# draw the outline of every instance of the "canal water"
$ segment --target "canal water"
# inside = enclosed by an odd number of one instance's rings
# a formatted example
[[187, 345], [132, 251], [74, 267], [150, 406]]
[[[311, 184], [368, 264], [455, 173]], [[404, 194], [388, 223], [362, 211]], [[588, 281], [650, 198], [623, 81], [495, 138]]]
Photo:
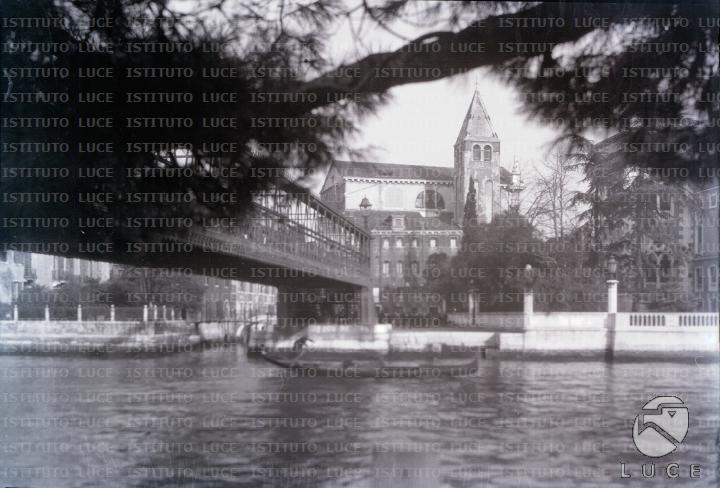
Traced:
[[[243, 349], [224, 347], [153, 358], [0, 357], [0, 486], [35, 487], [262, 487], [451, 487], [718, 486], [719, 367], [700, 358], [688, 363], [482, 361], [478, 373], [472, 377], [382, 380], [370, 379], [290, 377], [274, 366], [246, 358]], [[689, 431], [674, 452], [656, 460], [641, 455], [633, 445], [632, 424], [643, 405], [656, 395], [674, 395], [684, 400], [689, 412]], [[649, 475], [650, 463], [655, 467], [655, 479], [642, 479], [642, 464]], [[699, 466], [700, 478], [689, 479], [691, 465]], [[670, 481], [665, 469], [671, 463], [670, 473], [679, 477]]]

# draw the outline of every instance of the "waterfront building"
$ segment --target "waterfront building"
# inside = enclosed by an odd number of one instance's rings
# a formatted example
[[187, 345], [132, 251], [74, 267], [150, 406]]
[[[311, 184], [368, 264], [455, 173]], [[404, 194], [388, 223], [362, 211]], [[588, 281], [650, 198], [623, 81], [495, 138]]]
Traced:
[[453, 147], [453, 165], [415, 165], [336, 161], [329, 167], [320, 195], [323, 202], [335, 207], [359, 225], [367, 228], [372, 234], [371, 262], [374, 297], [383, 314], [407, 317], [442, 314], [444, 305], [423, 291], [429, 274], [428, 257], [441, 254], [451, 257], [458, 252], [462, 239], [462, 224], [465, 202], [471, 184], [475, 186], [478, 218], [482, 222], [488, 222], [517, 202], [517, 191], [521, 188], [519, 167], [515, 164], [512, 173], [500, 164], [501, 142], [479, 93], [476, 88]]

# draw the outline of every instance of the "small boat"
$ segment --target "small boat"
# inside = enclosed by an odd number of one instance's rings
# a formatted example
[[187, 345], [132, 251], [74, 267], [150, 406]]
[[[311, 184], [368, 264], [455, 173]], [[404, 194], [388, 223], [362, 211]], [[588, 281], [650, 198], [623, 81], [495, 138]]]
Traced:
[[466, 376], [476, 373], [478, 369], [477, 358], [447, 358], [427, 357], [416, 359], [393, 359], [385, 357], [352, 359], [345, 357], [303, 357], [303, 353], [287, 356], [266, 352], [262, 354], [265, 360], [280, 367], [290, 369], [299, 376], [308, 377], [318, 376], [344, 378], [420, 378], [454, 376]]

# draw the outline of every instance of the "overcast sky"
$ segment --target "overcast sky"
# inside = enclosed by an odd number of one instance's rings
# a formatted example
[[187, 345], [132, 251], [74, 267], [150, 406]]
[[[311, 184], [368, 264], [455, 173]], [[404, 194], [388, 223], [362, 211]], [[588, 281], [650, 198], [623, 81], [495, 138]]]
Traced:
[[[555, 131], [527, 121], [519, 112], [521, 105], [517, 92], [493, 78], [484, 68], [461, 75], [433, 82], [405, 85], [391, 89], [392, 101], [377, 112], [361, 121], [362, 133], [351, 142], [353, 148], [373, 147], [375, 151], [369, 159], [375, 162], [453, 166], [453, 147], [472, 97], [476, 82], [501, 143], [501, 163], [509, 169], [516, 156], [523, 167], [542, 158], [547, 150], [547, 145], [556, 135]], [[358, 59], [369, 52], [391, 51], [400, 48], [409, 40], [425, 33], [429, 30], [398, 21], [392, 25], [392, 30], [406, 38], [402, 39], [369, 22], [360, 23], [356, 17], [353, 21], [358, 34], [354, 37], [348, 21], [341, 23], [337, 31], [332, 34], [328, 54], [330, 58], [340, 63]], [[444, 28], [439, 23], [435, 29]]]
[[353, 142], [355, 147], [374, 147], [374, 161], [389, 163], [453, 166], [453, 147], [471, 100], [476, 83], [501, 142], [501, 163], [511, 169], [514, 156], [525, 166], [542, 159], [557, 134], [553, 129], [541, 126], [527, 120], [519, 111], [521, 106], [516, 91], [501, 84], [487, 74], [486, 70], [477, 70], [473, 73], [433, 82], [412, 84], [391, 89], [392, 101], [375, 114], [364, 119], [361, 123], [362, 132]]

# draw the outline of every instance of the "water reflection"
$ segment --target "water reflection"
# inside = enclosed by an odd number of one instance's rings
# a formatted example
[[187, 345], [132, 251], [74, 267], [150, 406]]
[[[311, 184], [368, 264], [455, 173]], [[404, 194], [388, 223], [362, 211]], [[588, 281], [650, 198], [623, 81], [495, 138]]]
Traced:
[[[719, 371], [718, 364], [484, 361], [474, 377], [396, 380], [289, 377], [269, 364], [248, 360], [239, 349], [215, 349], [165, 357], [138, 359], [0, 357], [2, 443], [0, 482], [10, 486], [243, 486], [464, 487], [487, 486], [642, 486], [669, 481], [660, 477], [644, 482], [640, 478], [640, 464], [652, 461], [634, 450], [631, 424], [642, 405], [655, 395], [675, 395], [685, 400], [690, 412], [690, 433], [674, 453], [655, 461], [659, 468], [673, 461], [680, 465], [680, 479], [674, 480], [675, 485], [716, 486], [718, 465]], [[686, 480], [686, 467], [694, 463], [702, 466], [701, 480]], [[634, 470], [630, 479], [620, 479], [621, 461]]]

